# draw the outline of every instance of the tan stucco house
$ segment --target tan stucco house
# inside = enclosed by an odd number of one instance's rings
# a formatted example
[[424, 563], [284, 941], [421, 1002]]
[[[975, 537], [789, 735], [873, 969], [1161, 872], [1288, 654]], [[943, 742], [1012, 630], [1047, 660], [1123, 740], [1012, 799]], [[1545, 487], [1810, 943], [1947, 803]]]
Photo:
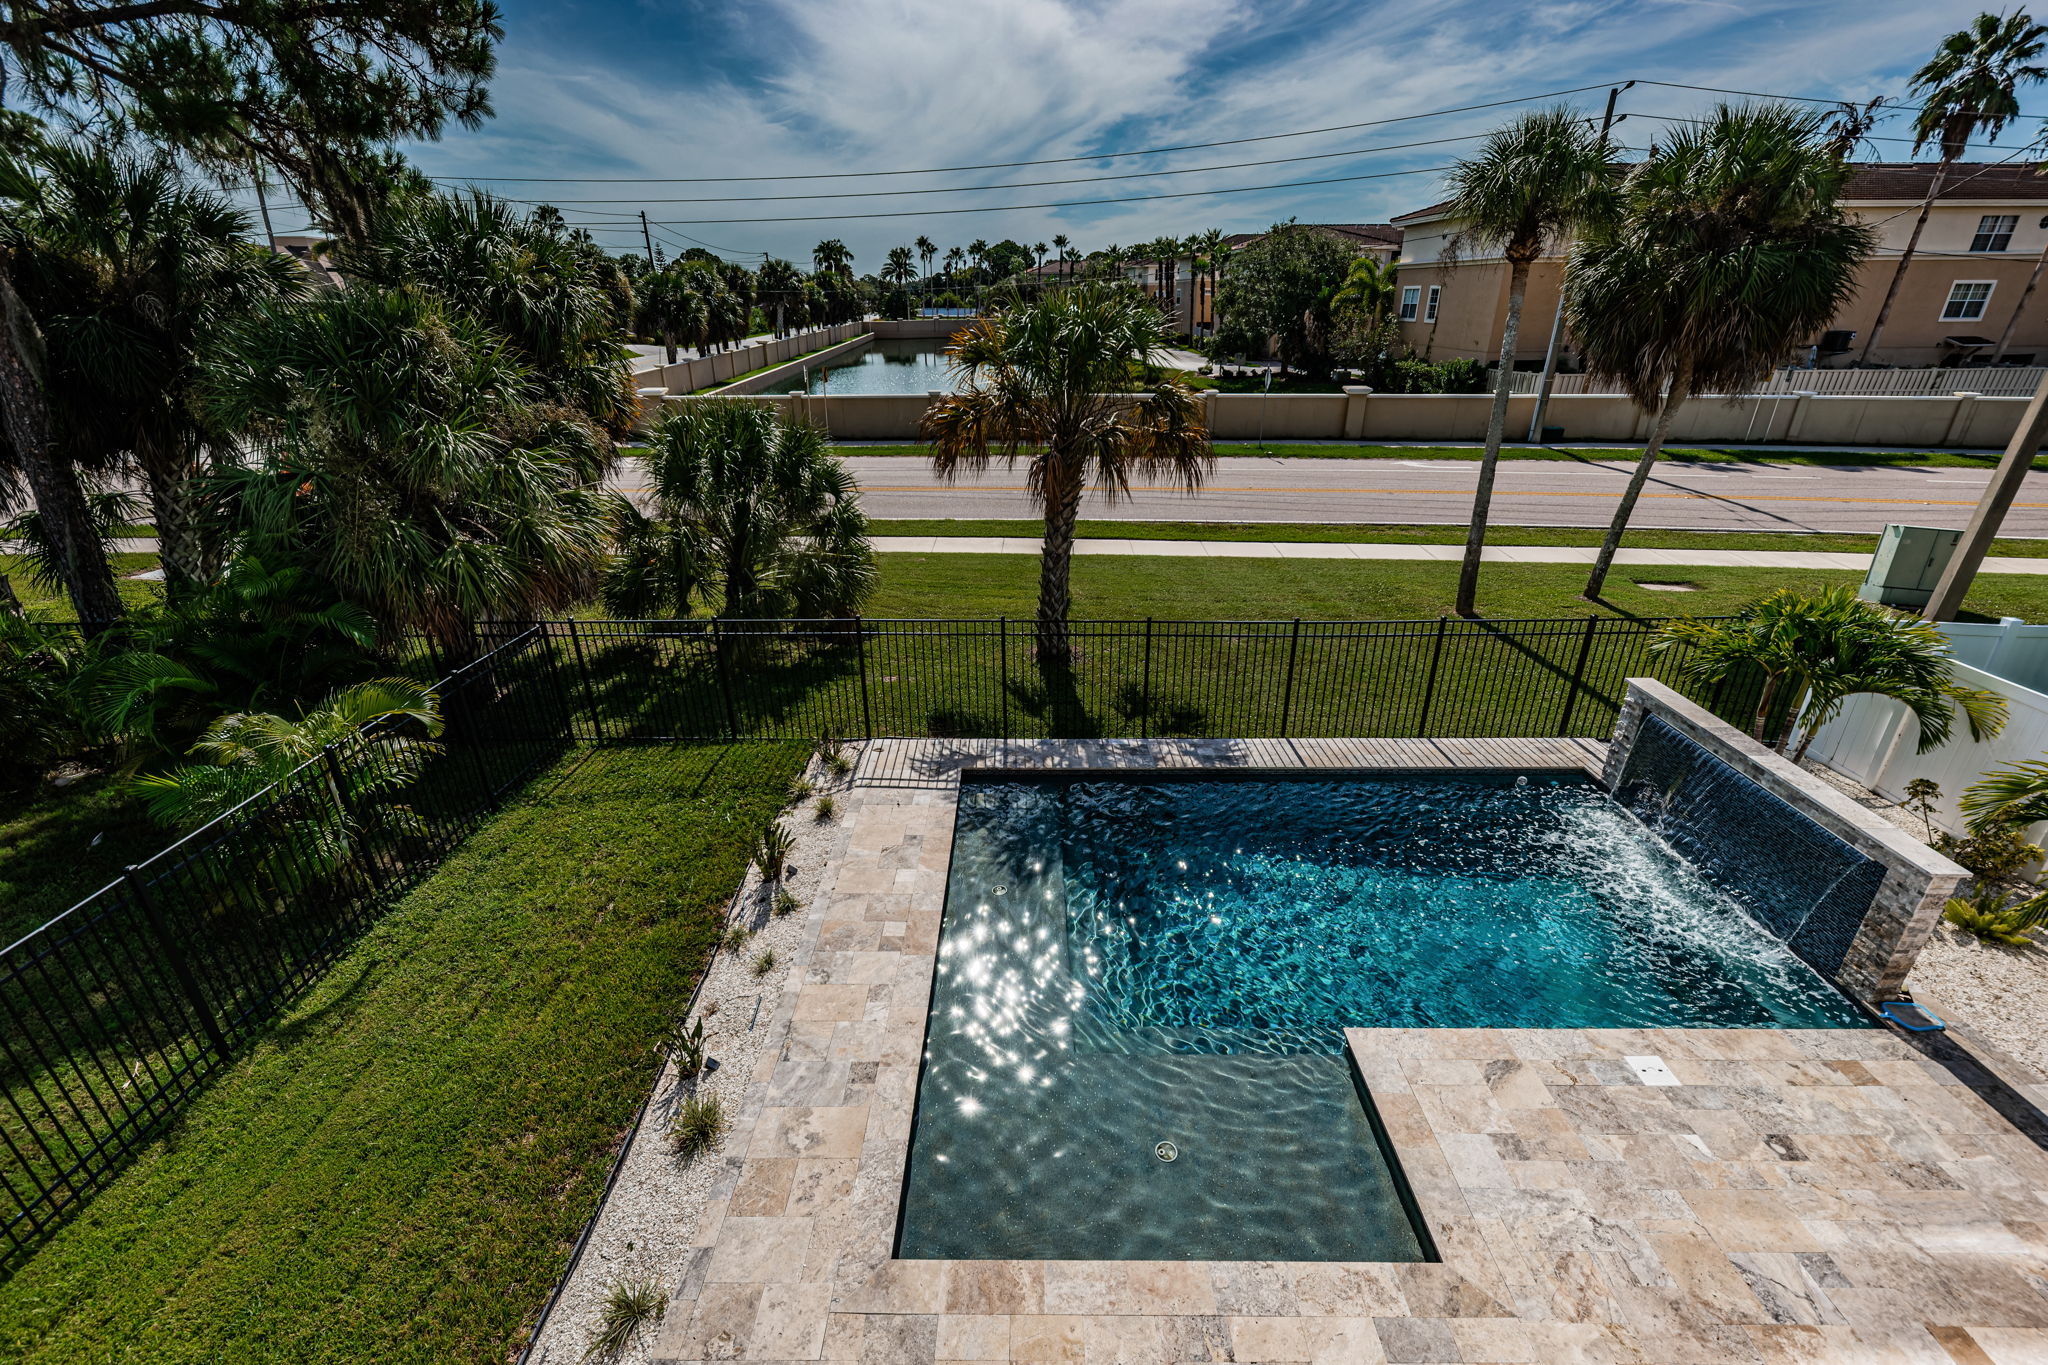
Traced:
[[[2030, 275], [2048, 247], [2048, 178], [2026, 164], [1960, 163], [1950, 169], [1871, 362], [1904, 367], [1987, 361], [2017, 307]], [[1398, 304], [1403, 336], [1410, 346], [1434, 359], [1495, 359], [1506, 306], [1508, 267], [1499, 252], [1451, 244], [1461, 226], [1439, 203], [1392, 219], [1403, 234]], [[1863, 348], [1933, 177], [1931, 162], [1863, 165], [1843, 196], [1850, 213], [1879, 231], [1879, 250], [1862, 266], [1857, 293], [1829, 328], [1808, 339], [1808, 351], [1795, 359], [1833, 367], [1855, 362]], [[1540, 364], [1556, 310], [1563, 257], [1562, 251], [1532, 266], [1515, 360], [1526, 368]], [[2007, 363], [2048, 362], [2048, 288], [2040, 288], [2026, 301], [2003, 359]]]

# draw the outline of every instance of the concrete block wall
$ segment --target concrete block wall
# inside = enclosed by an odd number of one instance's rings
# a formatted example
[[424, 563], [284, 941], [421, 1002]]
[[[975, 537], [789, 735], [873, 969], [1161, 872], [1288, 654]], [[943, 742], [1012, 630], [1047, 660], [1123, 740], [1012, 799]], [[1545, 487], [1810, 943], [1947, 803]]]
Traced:
[[1887, 869], [1872, 903], [1834, 978], [1843, 991], [1870, 1004], [1895, 997], [1948, 900], [1970, 876], [1964, 869], [1672, 689], [1652, 679], [1631, 678], [1610, 744], [1601, 779], [1611, 792], [1619, 786], [1645, 718], [1653, 714], [1746, 777]]

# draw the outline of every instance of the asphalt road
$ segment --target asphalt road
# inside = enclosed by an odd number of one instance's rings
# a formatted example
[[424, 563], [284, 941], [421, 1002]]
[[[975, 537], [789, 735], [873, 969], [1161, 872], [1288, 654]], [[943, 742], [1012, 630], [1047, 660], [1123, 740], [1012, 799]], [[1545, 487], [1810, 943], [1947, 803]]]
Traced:
[[[1877, 532], [1885, 523], [1962, 527], [1989, 474], [1961, 469], [1664, 464], [1656, 471], [1632, 519], [1632, 526], [1676, 529]], [[1192, 497], [1156, 483], [1135, 484], [1130, 497], [1113, 504], [1093, 493], [1083, 503], [1085, 518], [1150, 521], [1466, 523], [1477, 475], [1477, 461], [1222, 458], [1203, 491]], [[849, 455], [846, 460], [863, 489], [863, 507], [873, 519], [1027, 519], [1035, 516], [1021, 473], [1000, 468], [950, 485], [934, 480], [922, 459]], [[1498, 467], [1492, 517], [1497, 524], [1527, 526], [1605, 526], [1633, 468], [1631, 462], [1503, 461]], [[2031, 473], [2002, 530], [2010, 536], [2048, 536], [2048, 475]], [[629, 462], [618, 481], [631, 490], [642, 482], [639, 471]]]

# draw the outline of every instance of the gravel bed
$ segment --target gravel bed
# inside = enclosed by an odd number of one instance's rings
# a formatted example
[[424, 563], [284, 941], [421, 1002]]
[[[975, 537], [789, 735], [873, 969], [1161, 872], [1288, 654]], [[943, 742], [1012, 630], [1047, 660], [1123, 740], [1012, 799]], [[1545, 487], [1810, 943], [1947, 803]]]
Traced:
[[[1943, 921], [1936, 926], [1906, 982], [1907, 991], [1954, 1015], [1953, 1021], [2041, 1073], [2048, 1076], [2048, 953], [2037, 947], [2024, 949], [1984, 943]], [[1928, 827], [1916, 816], [1840, 774], [1809, 762], [1806, 769], [1916, 838], [1926, 839]]]
[[[599, 1327], [607, 1294], [615, 1284], [652, 1279], [660, 1285], [664, 1301], [673, 1293], [721, 1164], [722, 1147], [689, 1160], [675, 1155], [666, 1136], [667, 1122], [687, 1090], [672, 1062], [665, 1066], [611, 1191], [531, 1355], [531, 1365], [575, 1365], [583, 1360]], [[718, 1064], [702, 1082], [701, 1093], [718, 1097], [729, 1120], [743, 1109], [762, 1048], [769, 1043], [780, 1000], [804, 939], [806, 920], [841, 829], [840, 819], [816, 819], [816, 799], [807, 799], [785, 812], [781, 823], [794, 842], [783, 884], [804, 907], [779, 917], [771, 913], [775, 887], [763, 885], [757, 866], [751, 866], [729, 909], [729, 921], [755, 931], [739, 951], [719, 950], [705, 976], [690, 1019], [704, 1021], [706, 1055]], [[648, 1325], [616, 1359], [622, 1365], [642, 1365], [659, 1336], [659, 1325]], [[849, 780], [830, 778], [815, 755], [803, 775], [821, 794], [841, 794]], [[774, 952], [774, 968], [758, 975], [754, 965], [765, 950]], [[858, 745], [849, 745], [847, 757], [858, 759]]]

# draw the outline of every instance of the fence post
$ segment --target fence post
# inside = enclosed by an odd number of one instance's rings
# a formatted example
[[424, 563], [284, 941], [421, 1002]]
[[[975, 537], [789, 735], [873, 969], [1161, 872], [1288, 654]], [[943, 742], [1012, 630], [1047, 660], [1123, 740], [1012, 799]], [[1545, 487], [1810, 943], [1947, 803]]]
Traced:
[[859, 668], [864, 739], [872, 741], [873, 731], [867, 662], [865, 647], [864, 617], [856, 615], [855, 620], [857, 652]]
[[1577, 699], [1580, 694], [1598, 619], [1590, 614], [1587, 618], [1558, 731], [1560, 737], [1568, 737]]
[[1002, 738], [1006, 744], [1010, 738], [1010, 700], [1007, 686], [1008, 676], [1007, 619], [1006, 615], [999, 617], [999, 652], [1000, 666], [999, 691], [1001, 698]]
[[382, 894], [385, 888], [374, 861], [361, 841], [365, 832], [355, 804], [348, 794], [343, 774], [332, 743], [322, 748], [323, 767], [332, 786], [339, 814], [357, 829], [358, 847], [364, 854], [362, 861], [363, 869], [375, 892]]
[[604, 743], [606, 738], [600, 718], [581, 640], [577, 621], [572, 618], [567, 622], [570, 638], [595, 742]]
[[720, 617], [712, 620], [712, 630], [715, 666], [729, 729], [729, 737], [736, 740], [740, 734], [729, 679]]
[[1145, 621], [1143, 664], [1140, 706], [1141, 738], [1149, 738], [1151, 705], [1150, 684], [1152, 669], [1153, 637], [1153, 618], [1148, 616]]
[[1292, 695], [1296, 671], [1296, 665], [1301, 629], [1301, 617], [1293, 618], [1283, 695], [1283, 704], [1279, 730], [1280, 739], [1288, 737]]
[[137, 866], [130, 865], [123, 867], [123, 877], [142, 912], [210, 1044], [218, 1057], [224, 1060], [229, 1056], [228, 1044], [211, 1009], [206, 1000], [182, 950], [174, 940], [146, 888]]
[[1447, 626], [1447, 617], [1440, 614], [1434, 639], [1434, 643], [1420, 715], [1417, 722], [1416, 733], [1418, 738], [1427, 737], [1428, 722], [1434, 694]]

